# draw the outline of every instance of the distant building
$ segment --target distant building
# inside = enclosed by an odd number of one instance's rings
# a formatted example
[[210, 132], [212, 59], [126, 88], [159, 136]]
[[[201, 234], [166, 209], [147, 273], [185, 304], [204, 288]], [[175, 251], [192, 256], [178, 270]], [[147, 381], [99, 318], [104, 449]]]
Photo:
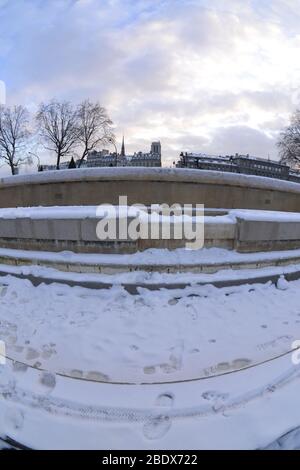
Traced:
[[[100, 152], [95, 150], [89, 153], [85, 160], [81, 162], [81, 168], [104, 167], [161, 167], [161, 145], [160, 141], [152, 142], [150, 152], [146, 153], [140, 151], [136, 152], [132, 155], [126, 155], [125, 150], [125, 142], [123, 137], [121, 150], [121, 154], [111, 153], [106, 149], [102, 149]], [[56, 165], [42, 165], [39, 171], [56, 170]], [[60, 163], [60, 169], [66, 169], [70, 168], [70, 161]], [[80, 166], [79, 165], [80, 160], [76, 160], [76, 167]], [[72, 163], [71, 167], [73, 167]]]
[[[40, 171], [43, 171], [56, 170], [56, 165], [44, 165], [44, 164], [40, 166]], [[70, 161], [66, 161], [68, 162], [61, 162], [60, 165], [60, 169], [68, 169], [69, 167]]]
[[85, 167], [109, 167], [116, 166], [116, 161], [117, 157], [116, 154], [111, 154], [108, 150], [104, 149], [100, 151], [93, 151], [89, 153], [85, 162]]
[[151, 153], [154, 155], [160, 155], [161, 157], [161, 145], [160, 141], [156, 141], [158, 142], [152, 142], [151, 147]]
[[122, 141], [121, 153], [120, 155], [122, 159], [123, 158], [126, 156], [125, 150], [125, 146], [124, 135]]
[[185, 153], [181, 153], [180, 158], [176, 165], [177, 168], [193, 168], [201, 170], [212, 170], [229, 172], [253, 175], [276, 178], [300, 182], [300, 175], [290, 171], [290, 167], [275, 161], [260, 158], [252, 157], [248, 155], [241, 155], [237, 154], [229, 156], [215, 156], [203, 154]]
[[87, 156], [86, 167], [112, 167], [116, 166], [121, 167], [161, 167], [161, 142], [152, 142], [150, 152], [146, 153], [140, 151], [136, 152], [132, 155], [126, 155], [125, 150], [125, 144], [123, 136], [121, 152], [120, 155], [115, 153], [111, 153], [107, 150], [95, 151], [92, 152]]

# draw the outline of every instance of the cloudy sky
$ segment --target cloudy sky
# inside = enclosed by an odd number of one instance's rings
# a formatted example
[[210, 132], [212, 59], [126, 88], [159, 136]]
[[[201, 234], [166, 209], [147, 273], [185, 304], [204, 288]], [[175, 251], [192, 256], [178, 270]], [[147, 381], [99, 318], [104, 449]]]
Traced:
[[299, 57], [300, 45], [300, 0], [0, 0], [0, 78], [6, 82], [8, 103], [23, 103], [34, 110], [38, 102], [52, 97], [77, 101], [87, 97], [101, 101], [113, 119], [119, 141], [124, 131], [128, 151], [148, 149], [150, 140], [162, 140], [165, 164], [170, 164], [181, 151], [201, 151], [214, 154], [239, 152], [264, 157], [277, 157], [276, 142], [278, 131], [286, 124], [290, 114], [299, 105], [300, 65]]

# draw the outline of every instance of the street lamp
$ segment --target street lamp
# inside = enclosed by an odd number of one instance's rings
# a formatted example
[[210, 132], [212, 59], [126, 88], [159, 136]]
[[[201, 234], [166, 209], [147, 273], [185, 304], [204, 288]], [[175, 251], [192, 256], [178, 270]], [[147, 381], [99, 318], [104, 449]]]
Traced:
[[40, 159], [38, 155], [32, 152], [28, 152], [29, 155], [34, 157], [37, 158], [38, 162], [38, 168], [42, 167], [41, 166], [41, 164]]
[[118, 158], [118, 154], [117, 147], [113, 138], [109, 138], [108, 141], [110, 143], [114, 146], [115, 150], [116, 158], [116, 166], [117, 168]]
[[[14, 168], [14, 173], [15, 175], [19, 173], [19, 167], [22, 165], [31, 165], [33, 164], [32, 157], [33, 156], [38, 159], [39, 166], [40, 168], [40, 161], [39, 156], [31, 152], [28, 152], [28, 156], [24, 157], [25, 158], [20, 158], [16, 161], [12, 162], [12, 164]], [[1, 165], [0, 164], [0, 168], [1, 168], [9, 163], [7, 161]]]

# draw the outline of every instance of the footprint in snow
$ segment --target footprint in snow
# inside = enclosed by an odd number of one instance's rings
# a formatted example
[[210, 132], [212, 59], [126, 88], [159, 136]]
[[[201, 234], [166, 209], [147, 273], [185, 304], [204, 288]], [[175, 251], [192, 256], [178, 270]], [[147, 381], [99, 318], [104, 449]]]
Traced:
[[174, 397], [172, 393], [165, 393], [158, 396], [155, 401], [155, 404], [158, 409], [160, 409], [156, 415], [152, 417], [144, 424], [143, 429], [143, 433], [146, 438], [150, 440], [160, 439], [167, 434], [171, 427], [172, 423], [171, 417], [169, 416], [168, 411], [172, 409], [174, 402]]
[[56, 384], [56, 379], [55, 374], [48, 372], [44, 372], [40, 374], [40, 376], [39, 380], [40, 384], [47, 388], [49, 392], [53, 390], [55, 388]]
[[202, 398], [208, 401], [212, 401], [215, 402], [220, 401], [224, 402], [228, 397], [229, 395], [225, 393], [221, 393], [216, 391], [207, 391], [202, 394]]

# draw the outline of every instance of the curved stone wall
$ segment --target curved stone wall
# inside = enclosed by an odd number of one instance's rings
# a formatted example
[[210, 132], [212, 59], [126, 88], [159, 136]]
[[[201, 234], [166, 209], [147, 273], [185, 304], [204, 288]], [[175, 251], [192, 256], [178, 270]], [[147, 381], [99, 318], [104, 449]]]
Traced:
[[17, 176], [0, 179], [0, 207], [56, 206], [61, 205], [96, 205], [104, 203], [118, 204], [119, 195], [126, 195], [128, 199], [128, 204], [141, 203], [148, 205], [155, 203], [203, 204], [207, 207], [216, 208], [241, 208], [300, 212], [300, 184], [261, 177], [212, 171], [201, 171], [186, 169], [124, 168], [94, 168], [44, 172], [28, 176]]
[[[119, 237], [117, 231], [112, 239], [99, 239], [97, 235], [97, 225], [104, 215], [97, 214], [97, 206], [65, 206], [61, 207], [12, 208], [0, 209], [0, 249], [17, 249], [41, 251], [71, 251], [79, 253], [98, 253], [119, 254], [140, 252], [150, 248], [166, 248], [170, 250], [186, 247], [190, 240], [183, 231], [181, 238], [175, 237], [174, 221], [170, 220], [169, 238], [162, 238], [162, 221], [159, 222], [159, 238], [131, 238], [128, 233]], [[212, 215], [209, 210], [204, 213], [204, 248], [214, 247], [232, 249], [241, 252], [249, 252], [300, 249], [300, 213], [242, 210], [230, 210], [222, 215]], [[130, 216], [126, 217], [122, 223], [124, 229], [124, 222], [127, 229], [134, 220], [134, 216], [132, 212]], [[202, 236], [199, 230], [198, 235]], [[116, 223], [118, 225], [118, 216]]]

